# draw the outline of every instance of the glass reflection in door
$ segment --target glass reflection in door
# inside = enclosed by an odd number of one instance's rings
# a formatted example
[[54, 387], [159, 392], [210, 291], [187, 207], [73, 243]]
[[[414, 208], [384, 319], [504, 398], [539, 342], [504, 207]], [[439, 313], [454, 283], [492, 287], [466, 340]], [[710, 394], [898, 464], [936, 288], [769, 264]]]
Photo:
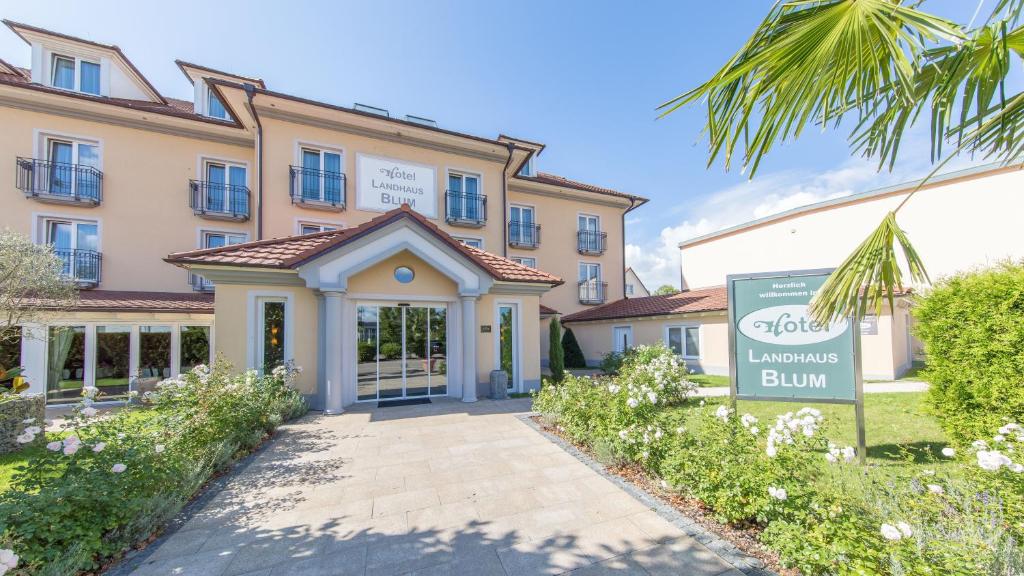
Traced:
[[357, 309], [358, 383], [357, 399], [361, 401], [447, 394], [446, 307], [377, 306], [359, 305]]
[[447, 338], [447, 311], [445, 307], [433, 307], [429, 309], [429, 366], [430, 393], [434, 395], [445, 395], [447, 391], [447, 352], [446, 348]]
[[403, 397], [403, 373], [404, 369], [403, 346], [403, 333], [404, 329], [403, 316], [404, 308], [396, 307], [379, 307], [378, 383], [378, 398], [383, 399]]
[[357, 311], [357, 354], [358, 358], [357, 369], [357, 400], [361, 401], [377, 399], [378, 345], [378, 308], [374, 306], [358, 306]]
[[516, 367], [515, 332], [515, 309], [514, 305], [499, 305], [499, 355], [500, 369], [506, 372], [508, 379], [507, 388], [511, 390], [515, 385], [516, 378], [515, 365]]
[[405, 368], [406, 396], [424, 396], [429, 394], [429, 383], [428, 352], [427, 348], [428, 336], [427, 309], [407, 307], [405, 311]]

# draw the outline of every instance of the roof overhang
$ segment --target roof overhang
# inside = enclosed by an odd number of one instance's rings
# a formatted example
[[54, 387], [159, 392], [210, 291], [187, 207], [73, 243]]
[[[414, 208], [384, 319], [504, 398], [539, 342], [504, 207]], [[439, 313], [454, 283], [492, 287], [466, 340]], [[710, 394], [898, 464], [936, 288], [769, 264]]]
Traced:
[[[639, 198], [632, 200], [627, 197], [606, 195], [585, 190], [519, 178], [511, 178], [509, 182], [509, 190], [549, 197], [567, 199], [577, 201], [583, 201], [593, 204], [598, 204], [621, 209], [630, 210], [642, 204], [646, 199]], [[641, 204], [636, 202], [642, 200]]]
[[190, 82], [194, 85], [196, 81], [200, 81], [209, 78], [214, 78], [230, 82], [241, 83], [250, 83], [261, 88], [266, 88], [264, 81], [259, 78], [244, 76], [223, 71], [201, 65], [188, 62], [179, 59], [174, 62]]

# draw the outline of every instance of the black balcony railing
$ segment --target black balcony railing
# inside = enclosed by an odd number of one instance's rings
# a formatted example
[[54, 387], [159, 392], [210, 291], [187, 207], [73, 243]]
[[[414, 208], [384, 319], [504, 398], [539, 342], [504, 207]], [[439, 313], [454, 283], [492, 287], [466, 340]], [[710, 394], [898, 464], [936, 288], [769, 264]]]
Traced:
[[485, 195], [449, 190], [446, 193], [446, 221], [452, 225], [475, 226], [483, 226], [486, 222], [486, 205], [487, 199]]
[[101, 268], [102, 256], [99, 252], [92, 250], [60, 249], [53, 248], [54, 253], [63, 261], [62, 274], [71, 279], [77, 284], [84, 287], [95, 287], [101, 282]]
[[246, 186], [226, 184], [217, 182], [189, 180], [190, 206], [193, 210], [194, 214], [213, 219], [240, 221], [247, 221], [250, 216], [250, 190]]
[[577, 234], [577, 249], [580, 254], [596, 255], [605, 253], [606, 247], [607, 233], [598, 231], [580, 230]]
[[315, 208], [340, 211], [345, 209], [346, 201], [346, 178], [343, 173], [319, 170], [294, 166], [290, 166], [290, 195], [293, 203]]
[[44, 201], [93, 205], [100, 205], [102, 198], [102, 186], [103, 176], [102, 172], [90, 166], [18, 157], [16, 163], [16, 186], [28, 196]]
[[508, 245], [521, 248], [537, 248], [540, 243], [540, 226], [535, 224], [516, 221], [510, 221], [508, 225]]
[[193, 290], [199, 292], [212, 292], [214, 289], [214, 284], [202, 276], [189, 271], [189, 282]]
[[579, 302], [582, 304], [603, 304], [606, 298], [607, 282], [603, 282], [595, 280], [580, 281], [578, 286], [579, 292]]

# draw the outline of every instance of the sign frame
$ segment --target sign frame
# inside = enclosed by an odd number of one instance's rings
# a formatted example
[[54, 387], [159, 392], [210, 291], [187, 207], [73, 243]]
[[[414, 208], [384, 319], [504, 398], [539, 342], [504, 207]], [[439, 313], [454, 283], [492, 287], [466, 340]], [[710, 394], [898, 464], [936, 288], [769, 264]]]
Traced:
[[852, 315], [848, 320], [848, 325], [852, 333], [852, 345], [854, 376], [854, 399], [826, 398], [770, 397], [754, 394], [739, 395], [737, 377], [737, 341], [736, 332], [738, 319], [734, 318], [735, 302], [735, 281], [740, 280], [774, 278], [784, 279], [811, 276], [828, 275], [834, 272], [835, 268], [822, 268], [784, 271], [735, 274], [726, 275], [727, 297], [728, 343], [730, 390], [731, 405], [735, 413], [738, 400], [813, 403], [848, 405], [854, 405], [857, 432], [858, 458], [861, 464], [866, 464], [866, 443], [861, 338], [859, 324]]
[[438, 169], [436, 165], [390, 157], [358, 152], [356, 156], [355, 168], [356, 174], [354, 190], [356, 209], [370, 212], [385, 213], [399, 206], [393, 205], [389, 207], [379, 207], [368, 204], [361, 193], [364, 178], [369, 178], [373, 176], [364, 172], [363, 160], [391, 163], [397, 166], [403, 165], [431, 171], [430, 182], [432, 198], [430, 203], [425, 204], [430, 206], [432, 210], [428, 212], [421, 209], [411, 208], [416, 212], [431, 220], [439, 219], [438, 195], [439, 191], [438, 182]]

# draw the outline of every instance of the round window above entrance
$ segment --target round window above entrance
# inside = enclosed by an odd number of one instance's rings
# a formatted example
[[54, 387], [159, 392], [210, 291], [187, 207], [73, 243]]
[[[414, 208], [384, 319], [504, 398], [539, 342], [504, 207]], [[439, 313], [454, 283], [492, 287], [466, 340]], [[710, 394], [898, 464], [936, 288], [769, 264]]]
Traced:
[[398, 282], [403, 284], [407, 284], [412, 282], [415, 276], [414, 272], [411, 268], [404, 266], [399, 266], [394, 271], [394, 277]]

